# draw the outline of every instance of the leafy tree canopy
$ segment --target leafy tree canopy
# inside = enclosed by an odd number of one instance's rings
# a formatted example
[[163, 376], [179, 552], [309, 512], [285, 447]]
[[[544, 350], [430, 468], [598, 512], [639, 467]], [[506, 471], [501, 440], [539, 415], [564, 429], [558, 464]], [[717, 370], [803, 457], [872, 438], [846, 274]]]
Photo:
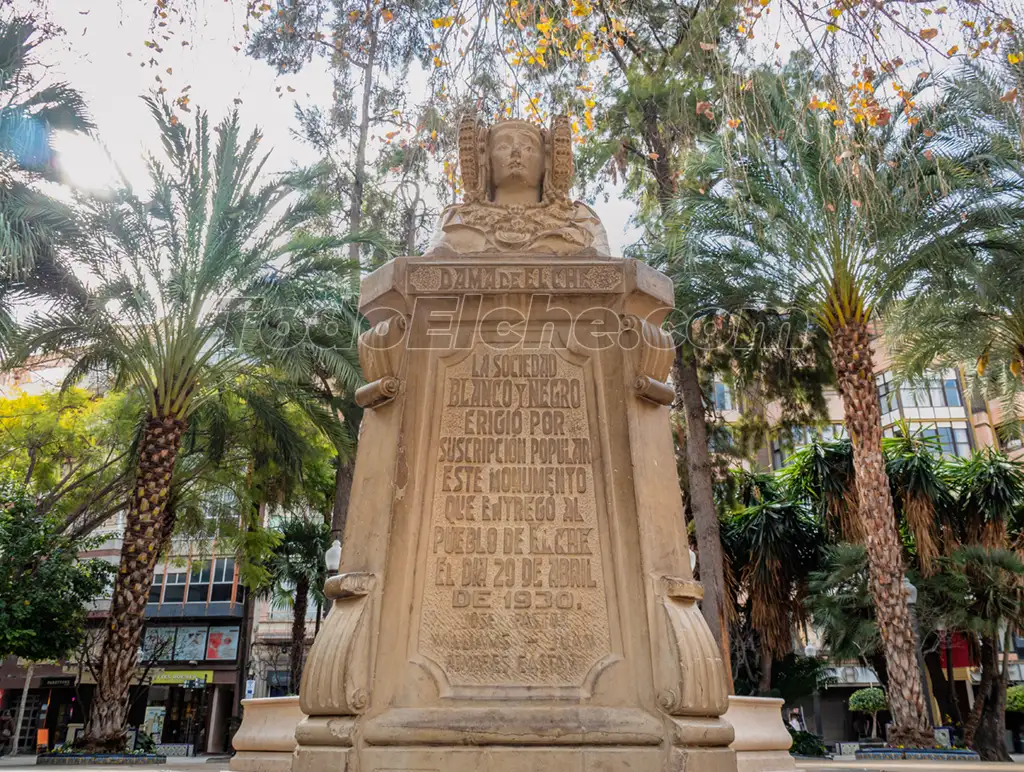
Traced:
[[78, 560], [79, 550], [88, 545], [61, 535], [61, 519], [40, 514], [24, 489], [8, 481], [0, 484], [0, 657], [14, 655], [31, 660], [57, 659], [65, 656], [80, 642], [87, 613], [86, 604], [101, 592], [113, 575], [114, 567], [99, 559]]

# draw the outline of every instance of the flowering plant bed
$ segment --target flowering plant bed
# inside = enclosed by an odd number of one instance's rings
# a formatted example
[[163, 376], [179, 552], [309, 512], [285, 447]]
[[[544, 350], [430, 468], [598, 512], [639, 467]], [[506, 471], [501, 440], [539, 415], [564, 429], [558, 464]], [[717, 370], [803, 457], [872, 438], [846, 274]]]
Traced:
[[166, 757], [161, 755], [141, 753], [124, 753], [98, 754], [71, 752], [61, 752], [39, 754], [36, 758], [36, 765], [78, 765], [83, 766], [100, 764], [105, 765], [137, 765], [160, 764], [166, 763]]
[[857, 760], [891, 760], [896, 759], [942, 761], [980, 761], [980, 756], [974, 751], [963, 749], [936, 748], [912, 749], [883, 747], [859, 749], [855, 754]]

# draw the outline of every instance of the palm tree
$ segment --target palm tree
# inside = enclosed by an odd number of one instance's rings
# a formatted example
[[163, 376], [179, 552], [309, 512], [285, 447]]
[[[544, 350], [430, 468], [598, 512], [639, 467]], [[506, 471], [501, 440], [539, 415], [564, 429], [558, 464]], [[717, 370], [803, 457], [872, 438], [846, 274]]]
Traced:
[[71, 283], [66, 266], [54, 250], [56, 245], [74, 238], [77, 228], [71, 209], [41, 191], [38, 186], [39, 181], [59, 181], [53, 139], [57, 131], [85, 132], [93, 128], [82, 95], [66, 83], [46, 81], [44, 68], [37, 59], [38, 48], [52, 38], [52, 33], [33, 16], [7, 11], [0, 20], [0, 199], [0, 304], [0, 342], [12, 328], [12, 305], [22, 293], [44, 293], [68, 287]]
[[[260, 132], [242, 136], [236, 112], [218, 124], [213, 147], [207, 114], [197, 112], [194, 131], [184, 127], [164, 100], [146, 99], [164, 142], [165, 159], [149, 158], [153, 195], [144, 197], [127, 187], [102, 199], [82, 200], [82, 243], [75, 256], [87, 278], [80, 289], [85, 299], [33, 316], [17, 334], [14, 361], [36, 354], [57, 355], [75, 363], [66, 378], [69, 385], [96, 367], [110, 368], [117, 385], [136, 389], [145, 403], [145, 417], [138, 446], [134, 485], [126, 505], [126, 528], [96, 693], [84, 738], [92, 748], [119, 748], [124, 744], [128, 688], [135, 668], [143, 616], [160, 539], [173, 528], [174, 512], [167, 507], [182, 440], [193, 418], [226, 390], [267, 412], [266, 423], [273, 423], [272, 409], [284, 402], [300, 405], [332, 439], [338, 436], [338, 420], [310, 388], [310, 363], [287, 346], [305, 332], [297, 328], [331, 318], [336, 307], [314, 292], [344, 279], [349, 264], [334, 257], [347, 240], [305, 235], [299, 228], [322, 210], [321, 198], [301, 194], [317, 174], [299, 171], [268, 182], [261, 180], [266, 157], [259, 154]], [[297, 289], [305, 288], [326, 307], [311, 320], [292, 304]], [[351, 346], [343, 327], [336, 331], [339, 346]]]
[[959, 548], [947, 561], [948, 569], [936, 577], [935, 583], [941, 592], [937, 594], [942, 612], [957, 628], [977, 635], [981, 641], [981, 681], [976, 691], [975, 703], [964, 727], [965, 742], [987, 761], [1011, 761], [1005, 742], [1005, 720], [1008, 670], [1004, 655], [1000, 664], [1000, 648], [1006, 653], [1012, 646], [1012, 632], [1024, 622], [1024, 608], [1022, 604], [1021, 583], [1024, 578], [1024, 564], [1014, 552], [1006, 549], [975, 546]]
[[971, 147], [977, 153], [1008, 157], [1008, 161], [990, 183], [1005, 209], [1001, 216], [982, 219], [961, 249], [936, 253], [930, 270], [919, 275], [914, 291], [885, 314], [886, 341], [900, 375], [910, 379], [935, 366], [964, 367], [970, 374], [974, 393], [1001, 399], [1006, 425], [1002, 427], [1004, 435], [1020, 438], [1020, 399], [1024, 389], [1024, 115], [1020, 108], [1024, 86], [1024, 64], [1001, 57], [1002, 67], [984, 67], [977, 63], [962, 66], [951, 79], [940, 106], [955, 122], [936, 138], [953, 147]]
[[739, 129], [720, 134], [694, 159], [690, 177], [701, 183], [678, 201], [684, 229], [684, 257], [700, 254], [746, 266], [756, 254], [764, 272], [789, 289], [789, 303], [805, 311], [826, 334], [852, 446], [859, 517], [865, 533], [871, 589], [888, 665], [896, 741], [907, 745], [932, 744], [933, 738], [926, 715], [915, 652], [917, 644], [902, 583], [904, 568], [893, 502], [884, 464], [880, 407], [874, 380], [871, 324], [876, 314], [917, 268], [945, 250], [957, 247], [973, 227], [967, 214], [1002, 206], [979, 179], [999, 159], [977, 154], [972, 147], [935, 142], [946, 116], [936, 107], [923, 107], [911, 116], [909, 104], [921, 100], [922, 80], [889, 110], [876, 109], [873, 127], [818, 99], [807, 55], [795, 56], [782, 73], [757, 71], [739, 96], [749, 102], [748, 118]]
[[722, 526], [726, 533], [724, 540], [729, 546], [731, 567], [738, 575], [739, 585], [749, 599], [751, 627], [758, 632], [761, 654], [759, 693], [767, 694], [771, 687], [773, 659], [783, 657], [792, 650], [793, 631], [805, 617], [806, 584], [808, 575], [820, 565], [824, 541], [822, 530], [804, 501], [790, 497], [784, 485], [773, 475], [746, 475], [741, 485], [742, 497], [748, 505], [730, 516]]
[[262, 594], [287, 603], [292, 606], [292, 623], [290, 653], [290, 689], [293, 694], [298, 693], [304, 663], [307, 615], [310, 594], [319, 602], [323, 601], [322, 588], [326, 578], [325, 555], [330, 543], [331, 534], [330, 527], [322, 520], [289, 517], [280, 528], [280, 541], [274, 549], [268, 562], [269, 582], [262, 590]]
[[965, 723], [965, 740], [987, 760], [1007, 760], [1001, 729], [1005, 722], [1006, 684], [1005, 668], [1001, 671], [998, 660], [1000, 636], [1007, 622], [1017, 626], [1022, 620], [1020, 585], [1024, 568], [1015, 555], [1007, 550], [1009, 527], [1017, 524], [1024, 501], [1024, 466], [990, 449], [974, 453], [971, 457], [950, 462], [945, 476], [953, 497], [952, 521], [959, 526], [958, 538], [963, 547], [952, 556], [958, 563], [953, 576], [968, 585], [958, 597], [967, 599], [953, 610], [968, 610], [971, 629], [980, 635], [982, 646], [982, 677], [973, 708]]

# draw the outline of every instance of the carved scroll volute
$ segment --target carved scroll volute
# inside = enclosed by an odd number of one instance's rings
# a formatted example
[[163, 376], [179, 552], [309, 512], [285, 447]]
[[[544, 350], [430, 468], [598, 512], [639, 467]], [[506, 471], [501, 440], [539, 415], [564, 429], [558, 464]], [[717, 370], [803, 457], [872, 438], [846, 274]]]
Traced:
[[367, 384], [356, 391], [355, 398], [358, 405], [365, 408], [379, 407], [394, 398], [399, 393], [400, 383], [398, 376], [405, 349], [406, 318], [399, 314], [381, 322], [361, 335], [358, 342], [358, 350], [360, 362]]
[[669, 715], [712, 717], [723, 715], [728, 707], [728, 690], [722, 656], [706, 622], [696, 603], [703, 595], [702, 587], [696, 582], [670, 577], [661, 577], [657, 602], [662, 606], [664, 627], [660, 635], [655, 664], [658, 704]]
[[483, 128], [475, 115], [471, 114], [463, 116], [460, 120], [457, 138], [459, 154], [459, 163], [464, 194], [463, 199], [467, 202], [480, 200], [486, 197], [486, 188], [485, 159], [482, 155], [480, 145]]
[[633, 388], [637, 396], [652, 402], [663, 405], [670, 405], [674, 399], [674, 390], [667, 382], [668, 376], [674, 357], [674, 347], [670, 333], [634, 315], [626, 315], [621, 318], [625, 334], [624, 343], [633, 362], [634, 377]]
[[569, 118], [560, 114], [552, 119], [551, 127], [547, 135], [549, 146], [546, 185], [549, 197], [560, 200], [570, 201], [569, 193], [572, 183], [574, 171], [574, 165], [572, 149], [572, 133]]
[[338, 716], [359, 714], [368, 707], [370, 686], [370, 626], [372, 593], [376, 585], [376, 577], [370, 573], [347, 573], [330, 578], [325, 587], [325, 594], [334, 600], [333, 606], [312, 646], [304, 668], [300, 693], [300, 705], [303, 713], [310, 716], [321, 715]]

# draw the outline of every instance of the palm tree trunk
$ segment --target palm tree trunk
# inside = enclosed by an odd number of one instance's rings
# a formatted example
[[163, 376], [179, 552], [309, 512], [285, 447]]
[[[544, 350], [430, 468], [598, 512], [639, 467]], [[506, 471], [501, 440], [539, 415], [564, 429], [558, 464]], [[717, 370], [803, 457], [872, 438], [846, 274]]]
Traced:
[[844, 408], [846, 427], [852, 441], [856, 487], [869, 565], [869, 585], [887, 664], [889, 683], [888, 697], [894, 723], [888, 742], [913, 747], [929, 747], [934, 744], [921, 689], [921, 675], [916, 656], [917, 641], [912, 624], [906, 595], [902, 586], [904, 574], [901, 546], [882, 451], [881, 413], [874, 377], [869, 331], [865, 323], [852, 321], [833, 331], [830, 340], [833, 363]]
[[306, 621], [308, 606], [309, 584], [307, 580], [301, 578], [296, 584], [294, 596], [290, 661], [290, 687], [293, 693], [298, 694], [303, 669], [305, 649], [306, 627]]
[[143, 431], [135, 482], [128, 503], [127, 520], [120, 561], [111, 604], [110, 620], [101, 655], [99, 675], [88, 722], [85, 728], [83, 745], [90, 750], [122, 750], [125, 744], [129, 689], [135, 675], [137, 656], [147, 602], [161, 543], [173, 524], [166, 521], [173, 516], [166, 511], [172, 475], [186, 423], [174, 417], [149, 418]]
[[708, 444], [703, 396], [693, 355], [680, 344], [676, 349], [673, 376], [678, 401], [683, 405], [686, 429], [686, 449], [688, 501], [696, 532], [698, 551], [700, 580], [705, 590], [701, 606], [702, 613], [721, 652], [731, 692], [732, 688], [732, 672], [724, 598], [725, 584], [719, 521], [713, 495], [712, 463]]
[[1005, 721], [1006, 687], [1003, 674], [1000, 673], [999, 658], [995, 636], [984, 636], [982, 640], [982, 683], [979, 689], [979, 696], [965, 732], [970, 731], [972, 736], [969, 741], [970, 747], [977, 751], [984, 761], [1011, 761], [1005, 742]]

